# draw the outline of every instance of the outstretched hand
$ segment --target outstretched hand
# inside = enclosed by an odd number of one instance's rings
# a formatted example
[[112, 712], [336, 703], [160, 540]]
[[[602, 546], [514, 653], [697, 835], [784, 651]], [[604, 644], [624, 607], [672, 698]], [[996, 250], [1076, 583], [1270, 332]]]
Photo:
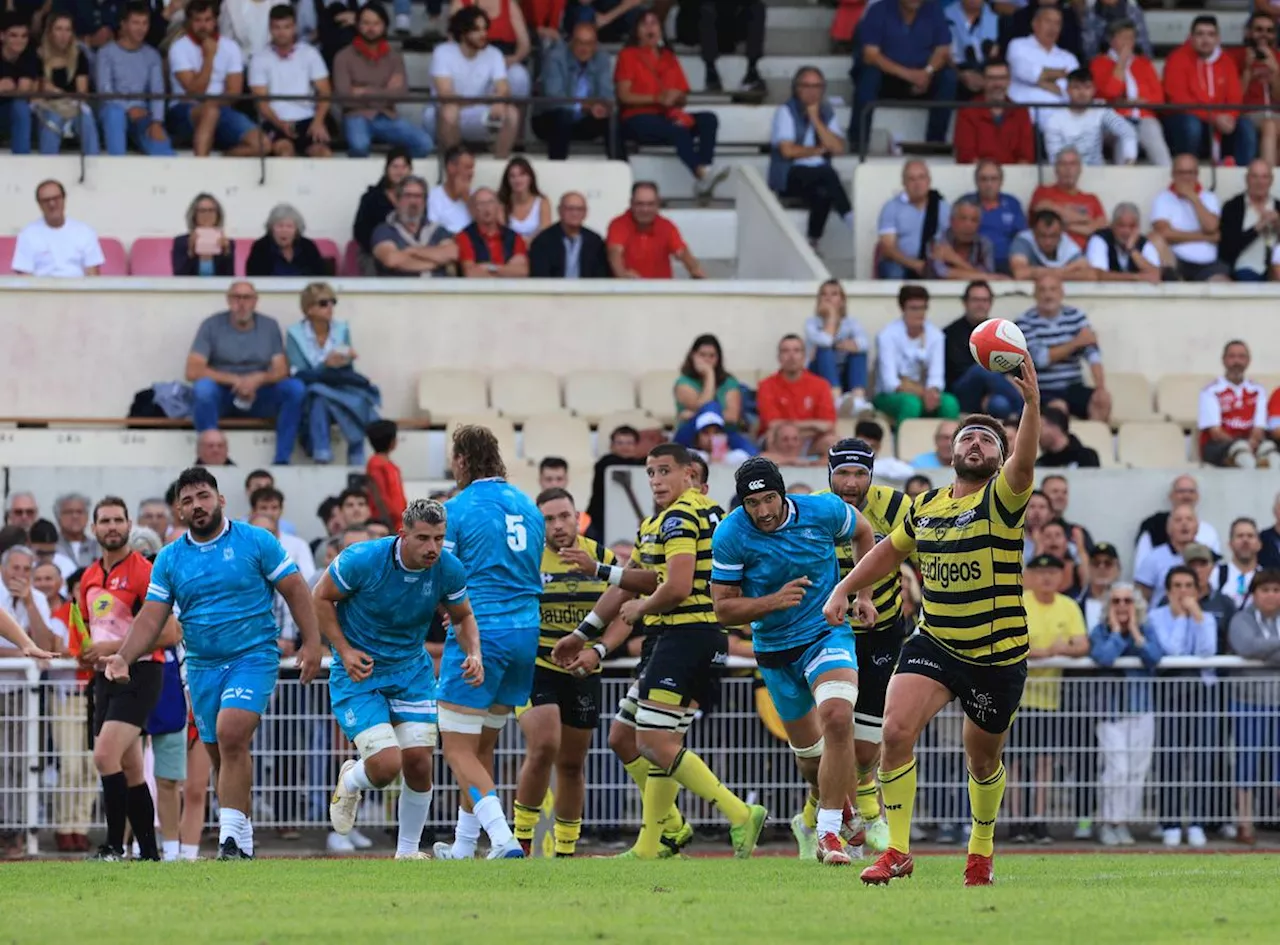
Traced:
[[1041, 399], [1038, 384], [1038, 376], [1031, 358], [1027, 356], [1023, 361], [1019, 373], [1011, 373], [1007, 375], [1010, 381], [1019, 391], [1023, 398], [1025, 406], [1039, 412]]

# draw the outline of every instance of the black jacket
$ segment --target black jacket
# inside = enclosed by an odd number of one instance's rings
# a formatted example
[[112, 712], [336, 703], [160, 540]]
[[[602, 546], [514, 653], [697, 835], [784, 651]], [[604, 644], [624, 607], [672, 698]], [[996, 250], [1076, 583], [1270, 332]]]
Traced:
[[[566, 258], [563, 229], [557, 222], [535, 237], [529, 249], [530, 278], [565, 278]], [[612, 273], [608, 263], [605, 244], [600, 235], [585, 227], [582, 231], [582, 245], [579, 262], [579, 277], [583, 279], [611, 278]]]
[[1068, 433], [1069, 443], [1063, 450], [1056, 452], [1044, 452], [1034, 464], [1039, 467], [1064, 468], [1087, 467], [1095, 468], [1100, 466], [1099, 457], [1095, 450], [1082, 445], [1075, 435]]
[[376, 227], [386, 221], [394, 206], [381, 186], [375, 185], [368, 188], [361, 198], [353, 226], [353, 238], [365, 254], [372, 254], [371, 238]]
[[1271, 527], [1262, 531], [1259, 536], [1262, 547], [1259, 553], [1259, 567], [1263, 569], [1275, 569], [1280, 568], [1280, 530], [1275, 527]]
[[976, 326], [962, 315], [943, 329], [944, 343], [945, 385], [947, 390], [951, 391], [953, 386], [964, 373], [975, 364], [969, 345], [969, 338]]
[[[1242, 193], [1223, 203], [1220, 221], [1219, 261], [1234, 268], [1239, 257], [1254, 239], [1262, 238], [1253, 226], [1246, 230], [1243, 225], [1246, 207], [1246, 195]], [[1273, 209], [1280, 213], [1280, 200], [1272, 200]]]
[[266, 234], [253, 243], [246, 265], [246, 275], [252, 277], [290, 276], [323, 278], [331, 274], [315, 242], [303, 236], [296, 236], [294, 246], [294, 258], [291, 265], [295, 271], [288, 273], [277, 273], [275, 269], [278, 251], [270, 234]]
[[[199, 276], [199, 258], [190, 254], [189, 234], [175, 237], [171, 252], [172, 272], [174, 276]], [[215, 276], [230, 277], [234, 275], [234, 255], [235, 249], [234, 240], [230, 240], [226, 253], [213, 258]]]

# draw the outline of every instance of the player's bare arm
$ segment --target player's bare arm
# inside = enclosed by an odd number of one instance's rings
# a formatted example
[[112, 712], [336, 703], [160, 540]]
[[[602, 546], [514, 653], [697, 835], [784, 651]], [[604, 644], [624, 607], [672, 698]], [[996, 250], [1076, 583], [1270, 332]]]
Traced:
[[6, 611], [0, 610], [0, 635], [18, 649], [22, 656], [35, 659], [51, 659], [56, 658], [56, 654], [47, 651], [38, 647]]
[[[632, 627], [620, 619], [615, 619], [608, 626], [601, 637], [588, 648], [579, 647], [577, 655], [566, 662], [559, 662], [553, 649], [552, 659], [567, 670], [578, 675], [589, 675], [599, 666], [608, 655], [624, 644], [631, 634]], [[599, 652], [603, 647], [603, 653]]]
[[666, 613], [676, 608], [692, 594], [696, 562], [696, 556], [692, 554], [682, 554], [669, 558], [667, 580], [661, 583], [651, 595], [645, 598], [626, 602], [622, 607], [620, 617], [629, 624], [634, 624], [645, 616]]
[[899, 551], [888, 538], [877, 543], [867, 555], [861, 558], [850, 573], [836, 585], [823, 609], [824, 615], [831, 626], [838, 626], [846, 620], [849, 606], [849, 596], [859, 595], [859, 616], [862, 617], [861, 597], [869, 594], [874, 586], [898, 569], [911, 551]]
[[449, 604], [447, 608], [458, 644], [466, 655], [461, 666], [463, 678], [472, 686], [480, 686], [484, 680], [484, 670], [482, 662], [479, 631], [469, 601], [465, 601], [455, 604]]
[[645, 568], [632, 561], [628, 561], [625, 566], [604, 564], [591, 556], [585, 550], [575, 547], [560, 549], [558, 553], [562, 560], [573, 565], [576, 573], [583, 576], [599, 578], [625, 590], [638, 594], [652, 594], [659, 584], [656, 572]]
[[354, 682], [364, 681], [372, 672], [375, 663], [368, 654], [352, 646], [346, 638], [338, 621], [336, 603], [346, 597], [333, 581], [330, 573], [326, 569], [312, 592], [319, 633], [335, 650], [341, 663], [349, 678]]
[[711, 590], [717, 620], [722, 626], [733, 627], [745, 625], [774, 612], [789, 609], [800, 604], [812, 583], [809, 578], [801, 576], [790, 581], [774, 593], [758, 598], [746, 597], [739, 585], [713, 583]]
[[[583, 650], [584, 646], [593, 640], [597, 634], [613, 624], [620, 614], [622, 606], [636, 597], [636, 592], [629, 590], [622, 586], [615, 586], [607, 589], [598, 600], [588, 617], [578, 629], [558, 640], [552, 651], [551, 659], [559, 665], [568, 666]], [[628, 565], [628, 570], [635, 572], [639, 568]]]
[[277, 582], [276, 589], [284, 599], [296, 624], [301, 642], [297, 656], [297, 661], [302, 683], [309, 683], [315, 679], [321, 669], [322, 649], [315, 609], [310, 591], [300, 574], [295, 572]]
[[1041, 425], [1041, 400], [1036, 371], [1031, 359], [1027, 358], [1022, 361], [1020, 377], [1012, 373], [1008, 375], [1009, 379], [1018, 389], [1024, 400], [1024, 407], [1010, 458], [1004, 466], [1004, 474], [1010, 488], [1017, 493], [1023, 493], [1033, 486], [1035, 479], [1035, 462], [1038, 454]]
[[140, 656], [155, 649], [157, 641], [166, 623], [171, 617], [172, 605], [157, 601], [145, 601], [128, 632], [119, 650], [105, 660], [102, 669], [109, 681], [129, 681], [129, 668]]

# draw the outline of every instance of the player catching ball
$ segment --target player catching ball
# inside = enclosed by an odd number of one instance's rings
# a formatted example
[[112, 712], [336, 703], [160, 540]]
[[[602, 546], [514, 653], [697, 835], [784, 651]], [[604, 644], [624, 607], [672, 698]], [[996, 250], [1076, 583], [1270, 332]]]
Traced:
[[[782, 721], [802, 775], [818, 792], [816, 858], [825, 865], [847, 865], [852, 861], [844, 841], [857, 848], [862, 845], [862, 822], [849, 803], [857, 784], [854, 744], [854, 706], [858, 697], [858, 667], [853, 632], [850, 625], [826, 626], [821, 607], [839, 575], [835, 543], [853, 540], [860, 558], [871, 554], [875, 540], [870, 522], [836, 494], [786, 496], [783, 477], [774, 462], [758, 457], [747, 460], [735, 473], [736, 493], [742, 504], [716, 529], [712, 546], [712, 594], [718, 621], [727, 627], [751, 623], [753, 648], [762, 678]], [[858, 618], [868, 626], [875, 622], [875, 610], [869, 599], [856, 601]]]
[[1007, 732], [1020, 701], [1027, 672], [1028, 639], [1021, 580], [1024, 549], [1024, 511], [1033, 488], [1040, 427], [1040, 397], [1034, 365], [1026, 359], [1020, 377], [1010, 376], [1026, 402], [1012, 452], [1000, 421], [979, 413], [968, 417], [954, 438], [954, 485], [919, 494], [904, 521], [837, 585], [823, 611], [832, 626], [845, 623], [851, 593], [869, 605], [876, 586], [914, 552], [920, 566], [923, 603], [919, 632], [904, 644], [886, 699], [879, 778], [889, 827], [889, 849], [860, 875], [865, 884], [882, 884], [913, 873], [909, 834], [917, 780], [914, 746], [925, 725], [954, 698], [960, 699], [965, 716], [963, 739], [969, 774], [968, 786], [973, 818], [964, 882], [965, 886], [991, 885], [994, 827], [1006, 784], [1002, 755]]

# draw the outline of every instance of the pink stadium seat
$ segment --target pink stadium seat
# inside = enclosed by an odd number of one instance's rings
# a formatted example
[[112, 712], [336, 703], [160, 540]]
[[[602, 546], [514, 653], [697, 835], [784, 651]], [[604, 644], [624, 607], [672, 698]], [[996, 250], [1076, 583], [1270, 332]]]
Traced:
[[130, 250], [130, 273], [135, 276], [166, 277], [172, 276], [172, 253], [173, 239], [169, 237], [144, 237], [134, 241]]
[[356, 241], [352, 240], [347, 243], [338, 273], [340, 276], [357, 277], [361, 276], [359, 261], [359, 246]]
[[335, 274], [337, 273], [340, 260], [338, 247], [335, 241], [325, 238], [314, 240], [321, 255], [326, 261], [331, 261]]
[[244, 277], [246, 274], [246, 265], [255, 239], [239, 238], [234, 240], [234, 272], [237, 277]]
[[98, 239], [105, 259], [100, 275], [107, 276], [125, 276], [129, 274], [126, 250], [119, 240], [107, 237]]
[[0, 236], [0, 275], [13, 275], [12, 260], [16, 244], [16, 237], [12, 236]]

